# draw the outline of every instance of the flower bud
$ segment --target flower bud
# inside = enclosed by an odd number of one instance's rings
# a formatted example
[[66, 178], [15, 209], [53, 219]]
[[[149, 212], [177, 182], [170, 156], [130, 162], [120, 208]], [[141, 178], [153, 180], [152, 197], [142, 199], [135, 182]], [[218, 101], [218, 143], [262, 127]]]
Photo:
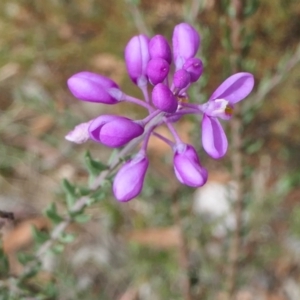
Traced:
[[198, 187], [202, 186], [206, 183], [208, 176], [207, 170], [201, 166], [198, 156], [195, 150], [191, 145], [181, 144], [177, 144], [174, 150], [174, 159], [173, 161], [175, 174], [178, 180], [183, 184], [193, 187]]
[[135, 138], [139, 136], [144, 133], [144, 128], [140, 125], [136, 123], [132, 120], [124, 117], [109, 115], [102, 115], [92, 121], [89, 127], [89, 132], [90, 138], [97, 142], [101, 143], [109, 147], [115, 148], [123, 146], [130, 141]]
[[129, 75], [131, 79], [135, 84], [139, 86], [143, 86], [147, 84], [146, 70], [148, 62], [150, 59], [149, 48], [148, 50], [149, 38], [145, 35], [140, 35], [132, 37], [128, 43], [125, 49], [125, 58], [127, 70]]
[[118, 86], [115, 82], [104, 76], [89, 72], [81, 72], [76, 74], [69, 78], [67, 83], [70, 90], [75, 97], [83, 101], [96, 102], [107, 104], [113, 104], [117, 103], [121, 100], [122, 94]]
[[122, 202], [126, 202], [134, 198], [139, 195], [143, 187], [144, 180], [149, 163], [148, 159], [142, 151], [141, 151], [132, 159], [126, 162], [120, 169], [115, 177], [113, 184], [113, 192], [117, 200]]
[[150, 60], [147, 66], [147, 75], [149, 80], [151, 84], [155, 85], [162, 82], [167, 76], [169, 71], [169, 65], [167, 61], [161, 58], [155, 58]]
[[79, 144], [81, 144], [85, 142], [89, 139], [89, 134], [88, 129], [91, 122], [90, 120], [89, 122], [78, 124], [80, 125], [75, 126], [75, 128], [66, 135], [65, 138], [66, 140]]
[[190, 74], [191, 78], [191, 82], [195, 82], [199, 79], [203, 72], [203, 65], [202, 61], [198, 58], [189, 58], [187, 60], [183, 66], [183, 70], [184, 69]]
[[178, 102], [176, 98], [171, 91], [167, 86], [161, 83], [159, 83], [153, 88], [152, 95], [152, 101], [155, 107], [160, 110], [165, 112], [172, 113], [176, 112], [178, 104]]
[[187, 87], [191, 80], [190, 79], [190, 75], [186, 70], [182, 69], [180, 69], [174, 73], [173, 82], [174, 86], [179, 89], [183, 89], [183, 88]]
[[161, 58], [165, 60], [170, 64], [171, 64], [172, 60], [171, 50], [167, 40], [161, 35], [154, 35], [156, 36], [152, 37], [149, 43], [149, 50], [150, 56], [152, 59], [155, 58]]
[[182, 23], [176, 26], [175, 26], [172, 39], [173, 47], [173, 53], [175, 65], [177, 70], [181, 69], [186, 60], [195, 56], [198, 50], [200, 43], [200, 37], [196, 30], [190, 25], [186, 23]]

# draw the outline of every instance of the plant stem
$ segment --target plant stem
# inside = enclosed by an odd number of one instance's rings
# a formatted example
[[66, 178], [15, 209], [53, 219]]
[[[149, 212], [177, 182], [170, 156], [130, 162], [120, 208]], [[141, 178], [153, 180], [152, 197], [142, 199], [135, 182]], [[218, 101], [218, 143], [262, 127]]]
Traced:
[[[237, 193], [236, 200], [234, 204], [234, 210], [236, 223], [236, 227], [232, 238], [229, 253], [229, 262], [227, 268], [226, 282], [225, 282], [227, 294], [227, 299], [233, 299], [236, 290], [237, 282], [237, 276], [239, 268], [239, 262], [241, 250], [243, 206], [244, 185], [243, 178], [243, 160], [242, 147], [243, 143], [241, 130], [243, 122], [241, 114], [241, 107], [237, 106], [235, 115], [231, 121], [231, 160], [233, 178], [237, 185]], [[233, 73], [238, 72], [240, 68], [239, 63], [239, 59], [241, 55], [241, 39], [242, 17], [242, 0], [231, 0], [230, 4], [235, 14], [231, 18], [230, 26], [231, 28], [231, 35], [230, 37], [233, 50], [231, 58], [231, 65]]]
[[178, 228], [179, 230], [179, 264], [183, 277], [181, 283], [182, 283], [183, 299], [186, 300], [192, 300], [191, 287], [189, 276], [189, 262], [187, 242], [185, 237], [181, 219], [180, 206], [177, 195], [179, 191], [175, 191], [173, 195], [173, 210], [174, 222]]

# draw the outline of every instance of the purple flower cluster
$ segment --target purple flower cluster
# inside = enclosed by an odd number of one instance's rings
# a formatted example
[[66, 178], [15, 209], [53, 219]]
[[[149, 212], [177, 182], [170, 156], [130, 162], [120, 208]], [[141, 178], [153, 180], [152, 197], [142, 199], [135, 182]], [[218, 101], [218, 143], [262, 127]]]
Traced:
[[[125, 58], [127, 70], [131, 80], [142, 90], [144, 101], [125, 94], [114, 81], [101, 75], [89, 72], [81, 72], [74, 75], [68, 80], [68, 86], [73, 95], [80, 100], [107, 104], [111, 105], [124, 101], [131, 102], [141, 106], [148, 110], [148, 116], [141, 120], [133, 120], [123, 116], [109, 115], [102, 115], [86, 123], [79, 124], [66, 136], [67, 140], [77, 143], [82, 143], [90, 139], [112, 148], [121, 147], [138, 137], [143, 137], [143, 142], [139, 151], [133, 158], [123, 164], [116, 175], [113, 184], [113, 193], [118, 200], [124, 202], [131, 200], [141, 192], [145, 176], [149, 163], [146, 152], [149, 139], [152, 134], [167, 143], [172, 148], [174, 155], [173, 163], [175, 175], [181, 183], [193, 187], [200, 187], [206, 183], [208, 175], [207, 170], [201, 165], [200, 160], [193, 146], [183, 143], [177, 133], [173, 125], [185, 114], [202, 114], [202, 144], [205, 151], [212, 157], [216, 159], [223, 157], [227, 151], [228, 143], [225, 133], [218, 119], [229, 120], [232, 116], [235, 104], [249, 95], [254, 85], [254, 79], [252, 74], [244, 72], [234, 74], [225, 80], [213, 93], [207, 102], [203, 104], [196, 104], [188, 103], [188, 88], [199, 79], [203, 72], [202, 60], [196, 57], [200, 44], [200, 36], [192, 26], [186, 23], [182, 23], [174, 27], [172, 42], [172, 51], [167, 40], [161, 35], [156, 35], [150, 39], [145, 35], [134, 36], [128, 43], [125, 49]], [[163, 124], [167, 125], [174, 138], [174, 142], [155, 132], [156, 128]], [[151, 94], [149, 92], [149, 86], [153, 86]], [[170, 72], [171, 68], [175, 72]]]

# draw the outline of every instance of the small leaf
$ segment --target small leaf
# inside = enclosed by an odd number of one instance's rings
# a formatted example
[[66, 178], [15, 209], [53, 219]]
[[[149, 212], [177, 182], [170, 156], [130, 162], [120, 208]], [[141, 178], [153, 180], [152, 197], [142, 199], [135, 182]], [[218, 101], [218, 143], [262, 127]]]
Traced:
[[67, 179], [64, 179], [62, 183], [63, 189], [66, 195], [66, 202], [69, 209], [73, 206], [76, 201], [76, 200], [78, 197], [77, 193], [76, 192], [76, 186], [71, 184]]
[[75, 235], [74, 234], [64, 233], [62, 234], [61, 235], [59, 239], [61, 243], [70, 243], [74, 241], [75, 237]]
[[55, 224], [57, 224], [63, 221], [64, 219], [57, 213], [57, 209], [55, 203], [51, 203], [48, 207], [45, 212], [46, 216]]
[[61, 244], [57, 244], [53, 246], [52, 249], [51, 249], [53, 253], [58, 254], [62, 253], [64, 249], [64, 245]]
[[41, 231], [34, 226], [31, 227], [33, 237], [36, 243], [38, 244], [42, 244], [48, 240], [49, 238], [49, 234], [45, 232]]
[[3, 276], [7, 276], [7, 275], [9, 271], [9, 267], [8, 260], [2, 249], [0, 249], [0, 276], [5, 275]]
[[91, 218], [90, 216], [82, 214], [74, 216], [74, 218], [73, 218], [75, 222], [80, 223], [84, 223], [88, 222]]
[[94, 193], [90, 195], [91, 200], [92, 199], [91, 203], [97, 202], [103, 200], [105, 198], [106, 194], [104, 190], [102, 189], [104, 188], [99, 188], [99, 189], [94, 192]]
[[21, 252], [20, 251], [17, 255], [19, 262], [23, 265], [25, 265], [30, 262], [34, 260], [35, 259], [34, 255], [27, 253]]
[[249, 17], [254, 14], [257, 10], [259, 6], [259, 0], [249, 0], [251, 1], [246, 1], [246, 5], [245, 3], [244, 6], [243, 13], [245, 18]]
[[98, 161], [94, 160], [91, 156], [89, 151], [87, 151], [85, 155], [85, 161], [87, 168], [89, 172], [92, 176], [96, 176], [101, 172], [109, 168], [108, 167], [108, 166]]
[[78, 187], [79, 191], [81, 196], [86, 196], [90, 194], [91, 190], [87, 187]]

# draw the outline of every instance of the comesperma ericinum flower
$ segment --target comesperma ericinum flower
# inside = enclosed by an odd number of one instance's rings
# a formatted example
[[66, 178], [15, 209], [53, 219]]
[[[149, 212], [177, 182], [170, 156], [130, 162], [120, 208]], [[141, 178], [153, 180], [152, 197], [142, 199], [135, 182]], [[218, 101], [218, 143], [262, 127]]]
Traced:
[[139, 136], [144, 133], [144, 128], [139, 124], [132, 120], [128, 118], [118, 116], [108, 115], [103, 115], [91, 121], [88, 129], [90, 138], [97, 142], [101, 143], [109, 147], [115, 148], [123, 146], [133, 139]]
[[240, 72], [233, 75], [226, 79], [215, 91], [211, 96], [208, 102], [199, 106], [203, 113], [202, 126], [202, 143], [205, 150], [210, 156], [216, 159], [223, 157], [227, 151], [228, 143], [226, 135], [218, 119], [219, 118], [226, 120], [230, 119], [233, 113], [234, 105], [248, 96], [252, 90], [254, 85], [254, 78], [252, 74], [244, 72]]
[[73, 95], [77, 98], [81, 100], [92, 102], [97, 102], [107, 104], [115, 104], [119, 102], [122, 97], [122, 93], [116, 83], [107, 77], [90, 72], [81, 72], [74, 75], [68, 79], [68, 86]]
[[194, 58], [191, 58], [187, 59], [183, 66], [183, 69], [187, 71], [190, 75], [190, 80], [191, 82], [195, 82], [199, 79], [203, 72], [203, 65], [202, 61], [198, 58], [192, 57]]
[[[196, 57], [200, 44], [200, 36], [192, 26], [184, 22], [175, 26], [172, 38], [173, 60], [174, 66], [172, 66], [172, 55], [171, 48], [166, 38], [160, 35], [156, 35], [150, 39], [144, 35], [137, 35], [130, 39], [125, 49], [125, 60], [128, 74], [132, 81], [139, 87], [143, 94], [143, 100], [123, 93], [115, 82], [104, 76], [89, 72], [81, 72], [74, 75], [68, 80], [69, 89], [76, 98], [86, 101], [108, 104], [115, 104], [121, 101], [134, 103], [148, 110], [148, 114], [143, 120], [132, 120], [127, 116], [103, 115], [96, 117], [90, 121], [78, 125], [66, 135], [66, 139], [75, 143], [82, 143], [91, 140], [113, 148], [122, 147], [130, 143], [127, 148], [123, 149], [127, 155], [126, 151], [135, 147], [141, 148], [137, 155], [123, 164], [116, 175], [113, 184], [113, 193], [119, 201], [126, 202], [139, 195], [143, 187], [145, 176], [149, 163], [146, 153], [150, 136], [155, 136], [168, 144], [175, 154], [173, 160], [175, 175], [181, 183], [193, 187], [199, 187], [205, 184], [209, 173], [202, 165], [194, 147], [182, 142], [174, 126], [177, 121], [187, 114], [197, 114], [202, 116], [202, 144], [204, 149], [211, 157], [218, 159], [225, 155], [228, 147], [228, 141], [219, 119], [228, 120], [232, 117], [235, 104], [247, 97], [254, 87], [254, 79], [252, 74], [244, 72], [234, 74], [225, 80], [213, 93], [207, 102], [202, 104], [190, 103], [189, 94], [189, 88], [199, 80], [203, 72], [203, 64], [200, 58]], [[154, 129], [165, 124], [173, 136], [173, 141], [157, 133]]]
[[157, 85], [155, 84], [161, 83], [165, 80], [168, 75], [169, 71], [169, 65], [167, 61], [161, 58], [153, 58], [148, 62], [146, 74], [147, 74], [149, 81], [152, 85]]
[[174, 165], [174, 169], [177, 179], [183, 184], [193, 187], [199, 187], [203, 186], [206, 182], [208, 177], [208, 173], [206, 169], [201, 166], [199, 158], [195, 150], [191, 145], [182, 144], [178, 144], [173, 148], [174, 154], [174, 159], [173, 161]]
[[125, 60], [128, 73], [131, 79], [134, 83], [140, 87], [147, 85], [147, 77], [146, 75], [147, 65], [150, 59], [149, 48], [148, 46], [149, 42], [149, 38], [145, 35], [139, 35], [133, 37], [126, 46], [125, 51]]
[[180, 90], [187, 87], [190, 83], [191, 81], [191, 77], [188, 71], [184, 70], [185, 69], [180, 69], [175, 72], [173, 78], [173, 82], [174, 86]]
[[142, 149], [134, 158], [126, 162], [119, 170], [115, 177], [113, 184], [113, 192], [117, 200], [122, 202], [126, 202], [134, 198], [139, 195], [142, 190], [146, 173], [148, 168], [149, 162], [148, 158], [147, 158], [145, 153]]
[[178, 102], [176, 98], [172, 92], [169, 87], [162, 83], [160, 83], [154, 86], [152, 93], [152, 101], [155, 107], [163, 112], [172, 113], [176, 112], [178, 106]]
[[200, 44], [200, 37], [196, 30], [190, 25], [186, 23], [182, 23], [175, 26], [173, 33], [172, 41], [173, 45], [173, 52], [174, 62], [177, 70], [182, 68], [187, 59], [191, 58], [195, 56], [199, 48]]
[[171, 64], [172, 60], [172, 56], [171, 49], [169, 45], [167, 40], [161, 35], [156, 35], [150, 39], [149, 46], [149, 52], [151, 59], [156, 58], [161, 58], [165, 60], [170, 64]]

